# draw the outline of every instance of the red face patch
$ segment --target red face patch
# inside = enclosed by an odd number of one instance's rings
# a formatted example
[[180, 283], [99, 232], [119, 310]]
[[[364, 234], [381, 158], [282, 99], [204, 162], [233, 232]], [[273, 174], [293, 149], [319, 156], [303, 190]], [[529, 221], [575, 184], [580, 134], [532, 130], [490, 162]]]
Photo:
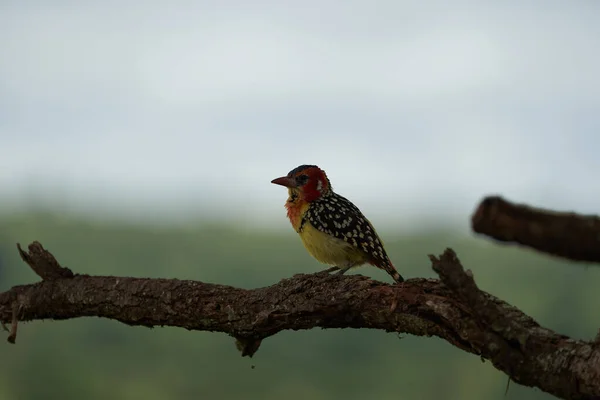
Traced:
[[304, 185], [300, 187], [303, 197], [304, 201], [310, 202], [316, 200], [329, 190], [328, 180], [325, 174], [322, 170], [317, 167], [310, 167], [298, 173], [298, 176], [303, 175], [308, 176], [308, 179]]

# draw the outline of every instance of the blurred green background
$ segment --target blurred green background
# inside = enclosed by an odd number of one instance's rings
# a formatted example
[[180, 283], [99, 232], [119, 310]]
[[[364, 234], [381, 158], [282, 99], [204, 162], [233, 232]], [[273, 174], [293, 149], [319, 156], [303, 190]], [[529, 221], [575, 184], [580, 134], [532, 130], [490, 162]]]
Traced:
[[[2, 344], [2, 362], [0, 366], [0, 399], [129, 398], [152, 400], [199, 398], [290, 399], [399, 399], [503, 399], [507, 377], [476, 356], [467, 354], [436, 338], [424, 338], [365, 330], [316, 330], [281, 333], [265, 341], [253, 359], [242, 358], [236, 349], [232, 338], [224, 334], [186, 331], [182, 329], [130, 327], [111, 320], [84, 318], [66, 321], [39, 321], [20, 325], [17, 345]], [[298, 272], [312, 272], [324, 268], [307, 254], [293, 231], [256, 230], [250, 225], [236, 226], [201, 223], [175, 226], [93, 220], [61, 214], [25, 212], [0, 216], [0, 290], [6, 290], [14, 285], [34, 282], [38, 279], [18, 257], [15, 242], [25, 245], [37, 239], [65, 265], [80, 273], [189, 279], [253, 288], [269, 285]], [[600, 300], [597, 288], [600, 271], [544, 256], [525, 249], [502, 246], [483, 239], [458, 234], [452, 229], [432, 229], [427, 233], [409, 236], [383, 231], [390, 255], [405, 277], [435, 277], [426, 254], [439, 254], [447, 247], [454, 248], [466, 268], [471, 268], [481, 288], [517, 306], [547, 327], [576, 338], [588, 339], [596, 334], [600, 321], [596, 306]], [[540, 391], [511, 384], [507, 399], [547, 399], [553, 397]], [[376, 269], [364, 267], [357, 272], [387, 281], [388, 277]]]

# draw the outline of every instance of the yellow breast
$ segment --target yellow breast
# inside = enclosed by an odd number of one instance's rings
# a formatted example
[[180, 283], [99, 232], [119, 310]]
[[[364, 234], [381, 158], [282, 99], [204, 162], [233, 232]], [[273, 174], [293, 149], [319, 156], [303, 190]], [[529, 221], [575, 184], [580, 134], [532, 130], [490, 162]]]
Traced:
[[319, 231], [307, 221], [306, 221], [301, 232], [299, 234], [305, 247], [312, 256], [319, 261], [325, 264], [332, 265], [340, 267], [355, 266], [361, 265], [368, 262], [368, 255], [359, 249], [344, 241], [329, 234]]

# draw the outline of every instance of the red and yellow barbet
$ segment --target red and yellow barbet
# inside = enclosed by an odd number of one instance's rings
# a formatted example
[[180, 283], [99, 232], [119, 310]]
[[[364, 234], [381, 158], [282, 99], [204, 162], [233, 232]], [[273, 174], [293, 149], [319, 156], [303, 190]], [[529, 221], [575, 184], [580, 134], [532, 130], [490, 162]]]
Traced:
[[287, 176], [274, 179], [272, 183], [287, 187], [289, 196], [285, 205], [288, 217], [293, 227], [300, 236], [308, 252], [320, 262], [335, 266], [341, 275], [351, 268], [366, 264], [370, 264], [386, 271], [397, 282], [404, 281], [391, 262], [377, 233], [369, 221], [353, 203], [333, 191], [329, 180], [324, 171], [314, 165], [302, 165], [289, 172]]

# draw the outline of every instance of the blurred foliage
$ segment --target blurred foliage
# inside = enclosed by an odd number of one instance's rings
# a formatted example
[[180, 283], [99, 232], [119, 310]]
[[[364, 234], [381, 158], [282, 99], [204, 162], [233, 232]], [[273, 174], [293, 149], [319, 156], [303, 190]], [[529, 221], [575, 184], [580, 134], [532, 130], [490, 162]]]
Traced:
[[[224, 334], [186, 331], [182, 329], [130, 327], [110, 320], [84, 318], [66, 321], [40, 321], [21, 325], [16, 345], [2, 344], [3, 361], [0, 365], [0, 399], [131, 398], [140, 399], [282, 399], [439, 399], [503, 399], [507, 378], [488, 362], [482, 363], [479, 357], [465, 353], [436, 338], [423, 338], [366, 330], [319, 330], [281, 333], [264, 341], [254, 359], [241, 358], [231, 337]], [[248, 288], [265, 286], [299, 272], [312, 272], [324, 268], [308, 255], [291, 229], [283, 232], [254, 231], [251, 226], [231, 227], [199, 224], [197, 228], [145, 226], [111, 222], [95, 222], [44, 213], [0, 216], [0, 291], [16, 285], [34, 282], [38, 279], [18, 258], [15, 243], [27, 244], [37, 239], [65, 265], [80, 273], [148, 277], [172, 277], [222, 283]], [[390, 255], [405, 277], [425, 276], [434, 277], [426, 254], [439, 254], [447, 247], [454, 248], [466, 268], [471, 269], [481, 288], [517, 306], [547, 327], [576, 338], [594, 338], [600, 321], [597, 311], [600, 270], [555, 259], [524, 249], [499, 245], [482, 238], [467, 237], [445, 231], [415, 237], [384, 235]], [[547, 399], [552, 397], [538, 390], [512, 384], [506, 399]], [[356, 272], [389, 282], [385, 273], [365, 266]]]

